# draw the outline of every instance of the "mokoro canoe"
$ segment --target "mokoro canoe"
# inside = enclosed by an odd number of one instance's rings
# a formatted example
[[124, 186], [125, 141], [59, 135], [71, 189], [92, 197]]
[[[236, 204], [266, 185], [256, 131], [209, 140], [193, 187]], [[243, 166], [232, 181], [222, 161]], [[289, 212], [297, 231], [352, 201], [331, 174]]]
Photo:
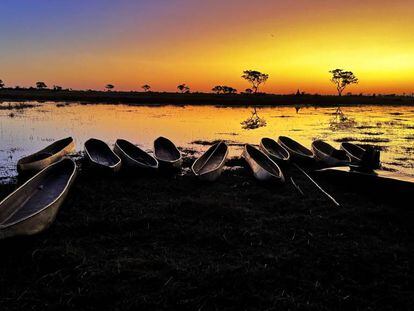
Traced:
[[270, 138], [262, 138], [259, 147], [261, 151], [262, 151], [274, 161], [278, 164], [280, 165], [284, 165], [288, 163], [290, 159], [290, 153], [282, 146], [277, 142], [274, 140]]
[[313, 141], [311, 146], [316, 159], [330, 166], [335, 166], [346, 165], [350, 163], [350, 158], [345, 151], [336, 149], [331, 145], [324, 141], [320, 140]]
[[102, 141], [97, 139], [91, 138], [85, 142], [85, 155], [91, 167], [92, 168], [104, 171], [111, 172], [116, 172], [120, 170], [121, 164], [121, 160], [109, 147], [106, 143]]
[[57, 214], [60, 207], [64, 201], [75, 178], [77, 168], [75, 162], [68, 158], [64, 158], [59, 161], [52, 164], [35, 175], [7, 197], [0, 203], [0, 239], [21, 235], [31, 235], [39, 233], [49, 227], [53, 222]]
[[253, 173], [254, 177], [260, 181], [264, 181], [273, 180], [282, 183], [285, 181], [284, 175], [278, 165], [264, 153], [250, 144], [246, 144], [244, 148], [243, 155], [244, 158], [250, 167]]
[[221, 141], [213, 145], [200, 157], [193, 163], [192, 168], [193, 172], [199, 179], [209, 181], [214, 181], [221, 175], [228, 153], [228, 147], [225, 142]]
[[160, 166], [166, 169], [177, 169], [181, 167], [182, 161], [182, 156], [180, 152], [173, 142], [168, 139], [164, 137], [158, 137], [154, 142], [154, 156], [158, 161]]
[[290, 154], [291, 160], [297, 162], [302, 163], [306, 163], [313, 162], [314, 160], [314, 156], [311, 150], [310, 150], [304, 146], [292, 139], [288, 137], [284, 136], [279, 136], [278, 140], [279, 144], [283, 146]]
[[354, 167], [333, 167], [314, 171], [318, 176], [326, 178], [331, 182], [346, 186], [351, 187], [360, 192], [366, 192], [370, 193], [376, 197], [387, 199], [392, 201], [411, 200], [414, 192], [414, 176], [404, 174], [400, 173], [381, 170], [362, 171]]
[[114, 148], [114, 152], [120, 157], [122, 161], [122, 165], [131, 168], [149, 170], [156, 170], [158, 167], [158, 161], [153, 157], [149, 154], [137, 146], [126, 140], [122, 139], [118, 139], [115, 144]]
[[41, 150], [30, 155], [22, 158], [17, 162], [17, 170], [22, 173], [26, 172], [31, 173], [37, 172], [43, 169], [49, 165], [58, 161], [64, 156], [70, 153], [75, 149], [75, 145], [74, 141], [72, 137], [68, 137], [54, 142]]
[[360, 162], [365, 152], [365, 149], [355, 144], [346, 142], [342, 142], [340, 146], [340, 149], [347, 153], [347, 154], [350, 158], [352, 162]]
[[380, 159], [380, 151], [374, 149], [374, 147], [369, 146], [364, 148], [355, 144], [347, 142], [342, 142], [340, 148], [341, 150], [345, 151], [350, 158], [352, 163], [359, 165], [366, 168], [375, 169], [379, 168], [381, 166]]

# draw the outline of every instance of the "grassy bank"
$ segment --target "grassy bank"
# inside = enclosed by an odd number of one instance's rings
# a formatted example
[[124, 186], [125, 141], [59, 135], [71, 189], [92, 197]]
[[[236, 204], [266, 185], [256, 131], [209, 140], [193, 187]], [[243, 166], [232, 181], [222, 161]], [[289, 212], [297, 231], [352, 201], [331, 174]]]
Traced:
[[[239, 167], [241, 161], [233, 160], [218, 182], [209, 185], [199, 182], [190, 175], [180, 176], [158, 176], [135, 178], [125, 176], [97, 178], [82, 170], [72, 191], [51, 228], [38, 236], [0, 241], [0, 310], [54, 309], [65, 310], [88, 310], [100, 307], [118, 310], [246, 310], [286, 309], [327, 310], [408, 310], [414, 303], [413, 248], [414, 244], [413, 213], [325, 184], [327, 188], [343, 206], [337, 209], [295, 171], [288, 171], [306, 194], [302, 198], [290, 183], [283, 186], [261, 184], [252, 179], [250, 172]], [[0, 186], [0, 197], [4, 197], [14, 186]], [[185, 166], [188, 172], [191, 161], [186, 159]]]
[[204, 105], [245, 106], [249, 105], [264, 106], [299, 105], [324, 106], [368, 105], [414, 105], [414, 97], [390, 96], [345, 96], [341, 97], [335, 96], [329, 96], [307, 95], [302, 96], [284, 95], [264, 94], [256, 95], [236, 94], [220, 95], [208, 93], [192, 93], [188, 94], [174, 93], [162, 93], [152, 92], [148, 93], [140, 92], [113, 92], [91, 91], [62, 91], [27, 89], [20, 90], [8, 89], [0, 89], [0, 100], [7, 101], [22, 101], [26, 100], [47, 101], [72, 101], [110, 103], [121, 103], [149, 105], [162, 105], [166, 104], [181, 105]]

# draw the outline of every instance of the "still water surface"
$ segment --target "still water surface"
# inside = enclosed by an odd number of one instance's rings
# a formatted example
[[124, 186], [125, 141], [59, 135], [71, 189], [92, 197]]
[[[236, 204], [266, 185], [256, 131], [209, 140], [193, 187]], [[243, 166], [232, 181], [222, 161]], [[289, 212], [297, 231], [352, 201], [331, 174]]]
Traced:
[[[333, 122], [336, 108], [301, 108], [297, 114], [294, 107], [261, 108], [257, 110], [260, 117], [265, 119], [267, 125], [258, 129], [250, 130], [243, 129], [240, 123], [251, 116], [252, 108], [226, 108], [211, 106], [159, 106], [155, 107], [99, 104], [87, 105], [76, 103], [32, 103], [37, 107], [25, 109], [0, 109], [0, 179], [17, 175], [15, 165], [18, 159], [42, 148], [53, 141], [71, 135], [75, 140], [78, 151], [82, 151], [84, 141], [91, 137], [100, 138], [112, 146], [117, 138], [124, 138], [132, 141], [147, 150], [151, 150], [153, 140], [161, 135], [168, 137], [181, 147], [202, 151], [209, 147], [196, 142], [223, 139], [231, 143], [230, 156], [239, 156], [241, 152], [240, 144], [247, 143], [258, 144], [262, 136], [276, 138], [280, 135], [288, 135], [309, 147], [312, 140], [319, 138], [327, 141], [339, 148], [339, 142], [345, 140], [363, 144], [373, 144], [382, 148], [382, 161], [385, 168], [400, 171], [414, 175], [414, 107], [372, 106], [341, 108], [349, 120], [344, 123]], [[6, 102], [0, 103], [3, 107], [18, 104]]]

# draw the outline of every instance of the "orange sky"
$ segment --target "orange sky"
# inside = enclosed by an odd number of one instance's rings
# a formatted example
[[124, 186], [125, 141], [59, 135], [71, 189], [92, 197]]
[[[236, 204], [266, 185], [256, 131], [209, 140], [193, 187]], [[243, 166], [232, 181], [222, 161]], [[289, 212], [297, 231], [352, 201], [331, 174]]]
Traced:
[[414, 93], [414, 1], [404, 1], [340, 1], [303, 0], [291, 1], [240, 1], [157, 0], [150, 3], [142, 1], [101, 1], [91, 0], [86, 4], [79, 0], [66, 4], [51, 4], [44, 0], [39, 1], [35, 7], [27, 0], [6, 1], [0, 13], [0, 78], [8, 85], [30, 86], [40, 79], [50, 85], [56, 84], [76, 89], [103, 89], [104, 84], [111, 83], [119, 90], [139, 90], [141, 85], [148, 83], [155, 90], [175, 91], [176, 84], [187, 83], [193, 91], [208, 91], [216, 84], [226, 84], [242, 90], [250, 86], [240, 78], [244, 69], [256, 69], [271, 75], [263, 91], [276, 93], [290, 93], [299, 88], [309, 93], [334, 93], [335, 89], [329, 82], [329, 70], [339, 68], [353, 71], [360, 80], [359, 85], [350, 87], [347, 91], [370, 93]]

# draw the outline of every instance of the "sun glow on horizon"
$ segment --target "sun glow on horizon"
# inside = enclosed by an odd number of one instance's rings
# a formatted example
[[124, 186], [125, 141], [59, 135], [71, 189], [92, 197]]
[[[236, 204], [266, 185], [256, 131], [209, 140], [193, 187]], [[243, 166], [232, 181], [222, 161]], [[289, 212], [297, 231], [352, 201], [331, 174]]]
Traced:
[[[357, 93], [414, 93], [414, 43], [412, 39], [414, 3], [407, 1], [367, 1], [363, 4], [351, 0], [345, 8], [341, 2], [309, 1], [299, 0], [292, 4], [281, 1], [260, 1], [254, 5], [244, 0], [222, 3], [215, 0], [206, 4], [199, 1], [174, 0], [168, 3], [143, 4], [139, 1], [121, 1], [118, 8], [92, 1], [82, 14], [75, 10], [60, 18], [64, 21], [73, 21], [69, 26], [56, 17], [47, 25], [32, 16], [30, 10], [13, 16], [0, 13], [3, 25], [0, 31], [1, 46], [0, 77], [8, 85], [30, 86], [40, 80], [50, 85], [56, 84], [75, 89], [103, 89], [106, 83], [115, 84], [117, 90], [140, 90], [140, 85], [149, 84], [156, 91], [176, 91], [176, 86], [181, 83], [187, 83], [193, 91], [210, 91], [216, 84], [226, 84], [242, 91], [250, 86], [240, 78], [243, 70], [254, 69], [270, 74], [270, 78], [261, 90], [271, 93], [291, 93], [299, 89], [310, 93], [333, 94], [336, 90], [330, 83], [329, 70], [339, 68], [353, 71], [360, 80], [360, 84], [349, 87], [346, 91]], [[18, 0], [21, 6], [29, 1]], [[74, 1], [73, 6], [80, 5], [80, 1]], [[4, 30], [10, 24], [16, 27]], [[48, 9], [53, 13], [57, 6]], [[23, 30], [33, 29], [32, 33]], [[94, 21], [88, 24], [87, 19]]]

